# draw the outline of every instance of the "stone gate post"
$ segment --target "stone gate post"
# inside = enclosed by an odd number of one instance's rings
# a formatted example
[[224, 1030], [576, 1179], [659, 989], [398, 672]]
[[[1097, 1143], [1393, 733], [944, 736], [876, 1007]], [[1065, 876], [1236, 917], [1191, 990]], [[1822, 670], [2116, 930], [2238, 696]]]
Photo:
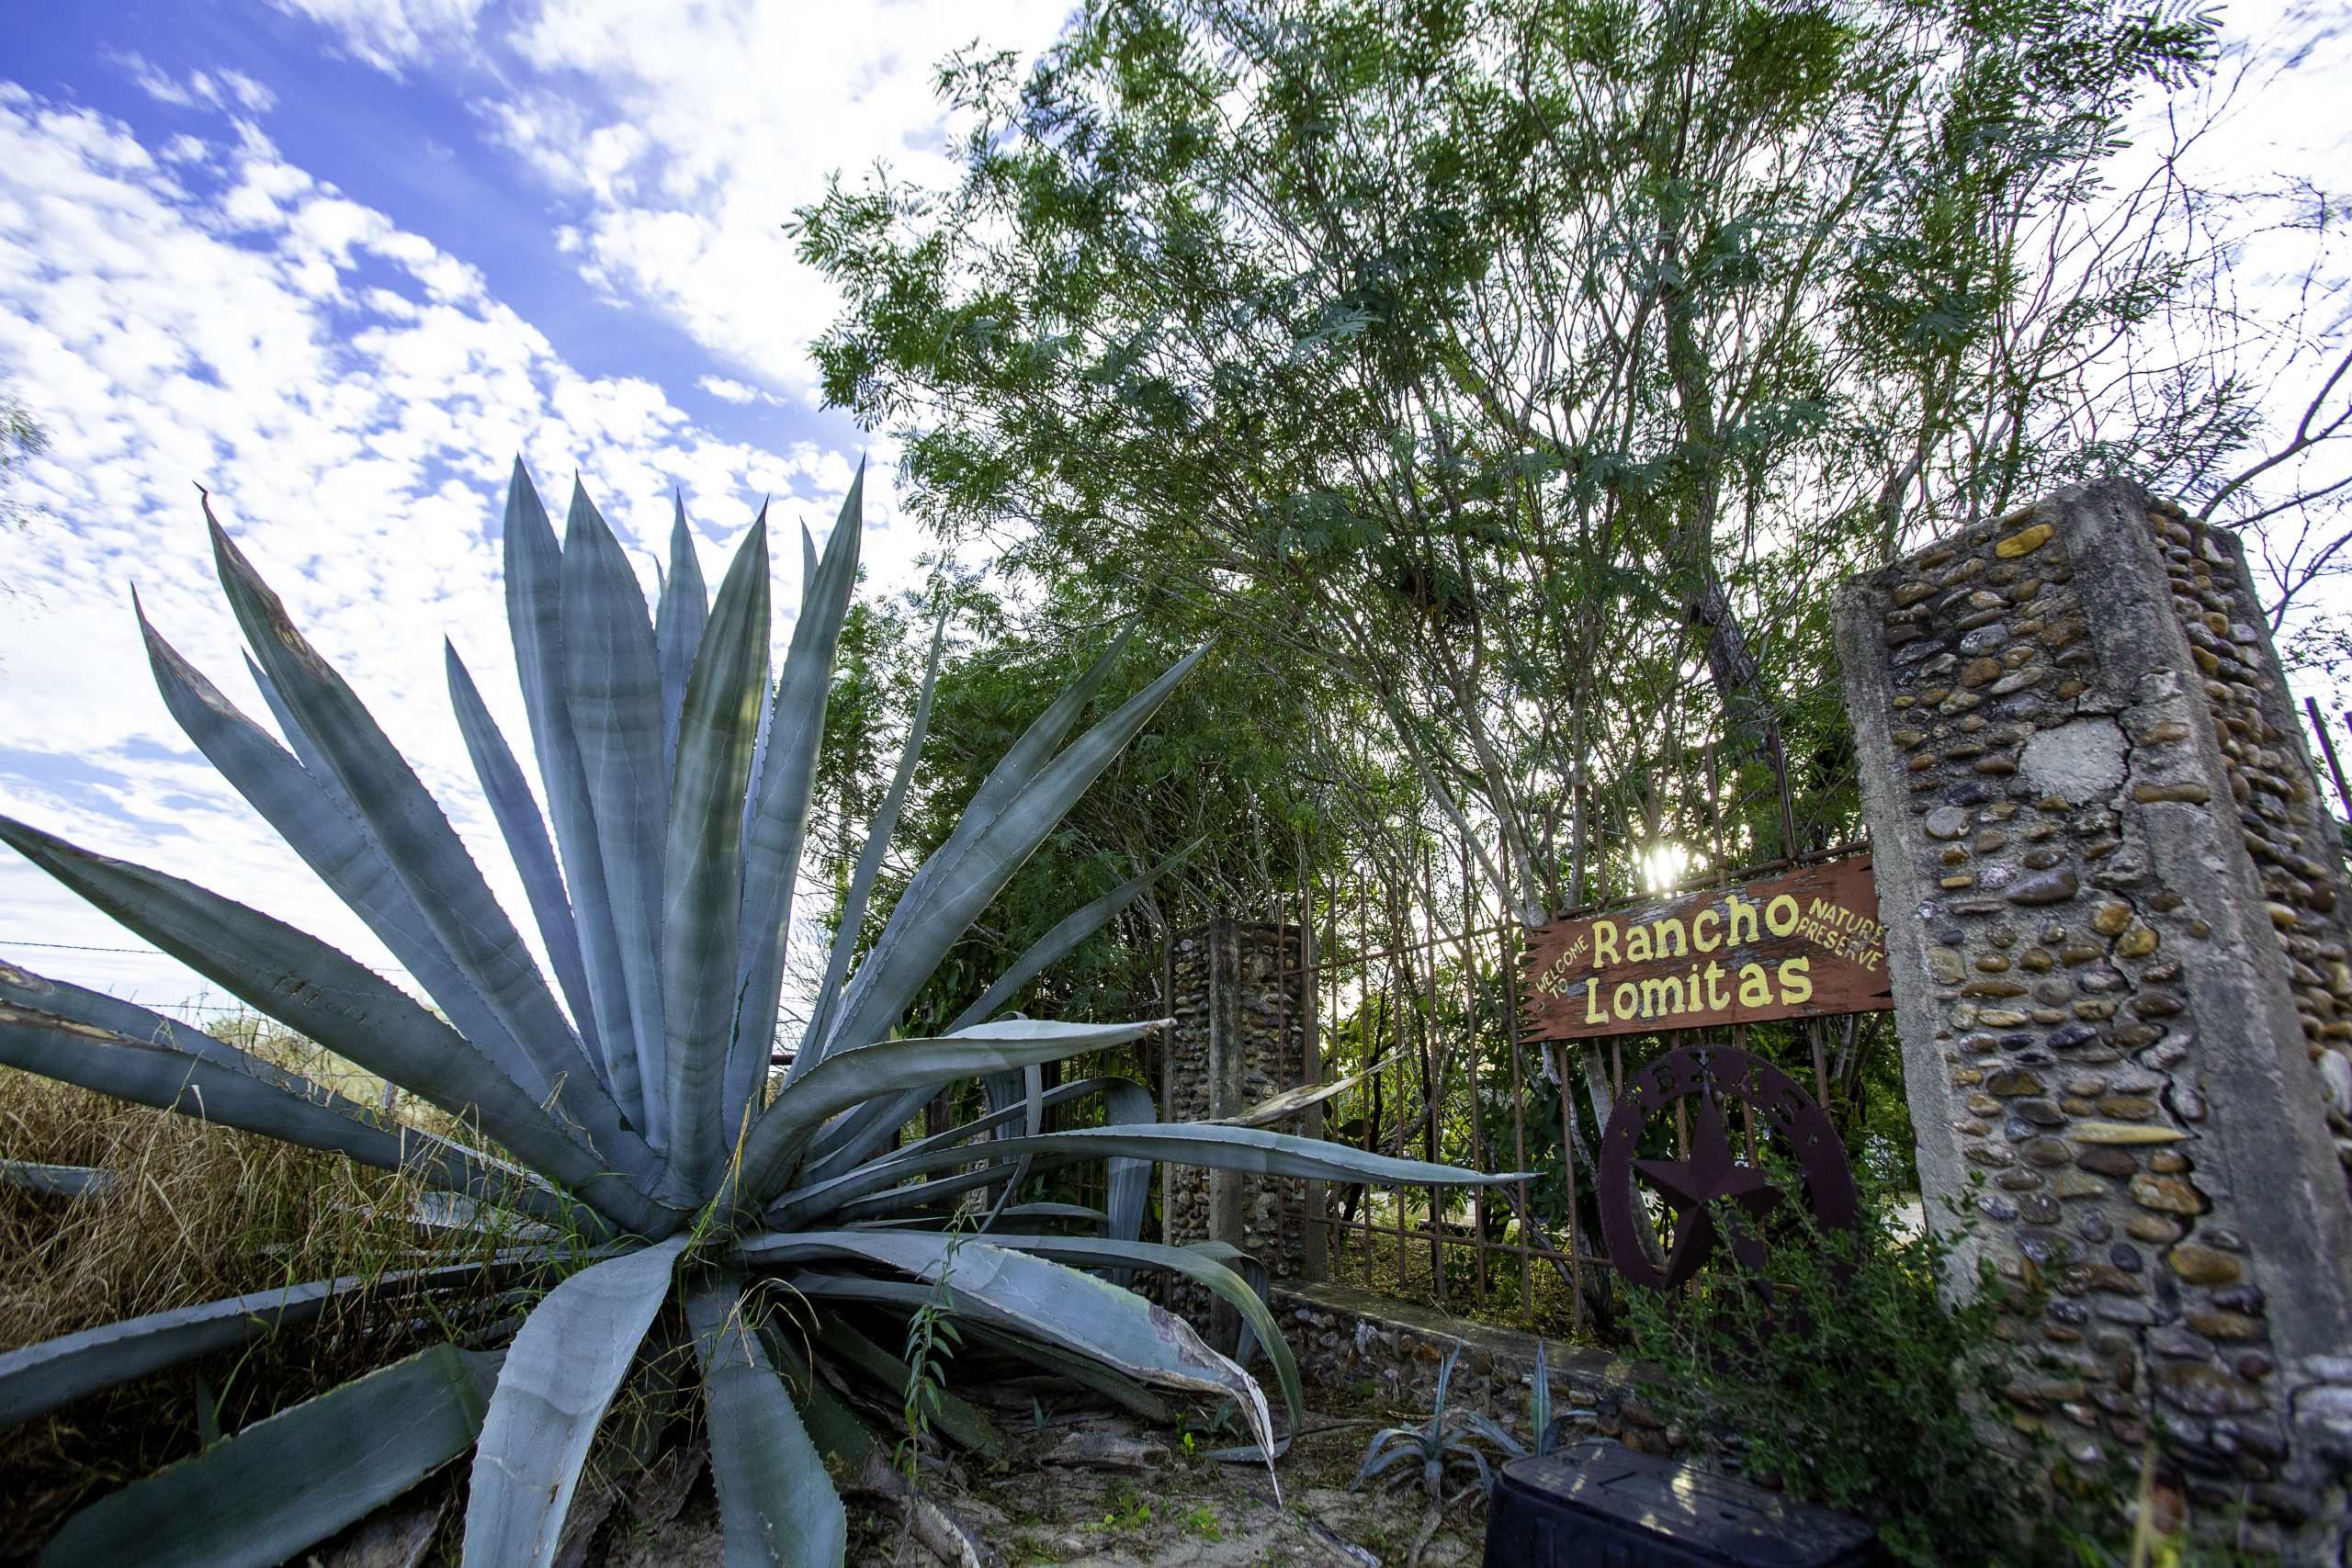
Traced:
[[[1217, 919], [1171, 936], [1171, 1027], [1167, 1037], [1161, 1115], [1166, 1120], [1223, 1120], [1276, 1094], [1319, 1079], [1309, 1052], [1306, 940], [1298, 925]], [[1169, 1164], [1161, 1167], [1165, 1237], [1171, 1245], [1212, 1238], [1237, 1246], [1264, 1264], [1277, 1279], [1321, 1279], [1325, 1234], [1307, 1221], [1310, 1183]], [[1320, 1106], [1298, 1119], [1308, 1123], [1280, 1128], [1316, 1136], [1320, 1132]]]
[[1951, 536], [1843, 588], [1836, 609], [1838, 653], [1860, 761], [1928, 1213], [1983, 1182], [1974, 1251], [1997, 1269], [2008, 1314], [2003, 1337], [2058, 1363], [2053, 1374], [2021, 1358], [2007, 1398], [2080, 1456], [2134, 1452], [2153, 1436], [2203, 1509], [2247, 1505], [2298, 1558], [2337, 1562], [2346, 1517], [2343, 1465], [2352, 1458], [2352, 1212], [2342, 1156], [2352, 1147], [2352, 991], [2344, 858], [2237, 541], [2125, 481], [2064, 491], [2038, 506]]

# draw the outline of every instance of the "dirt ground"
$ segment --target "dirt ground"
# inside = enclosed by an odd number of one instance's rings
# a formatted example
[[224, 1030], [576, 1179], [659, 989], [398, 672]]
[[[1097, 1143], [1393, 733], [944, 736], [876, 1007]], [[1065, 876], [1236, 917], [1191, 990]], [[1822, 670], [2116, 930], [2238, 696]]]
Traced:
[[[1281, 1563], [1398, 1567], [1415, 1560], [1432, 1568], [1469, 1568], [1480, 1562], [1484, 1535], [1484, 1494], [1464, 1475], [1450, 1481], [1449, 1506], [1433, 1520], [1414, 1464], [1396, 1467], [1413, 1473], [1384, 1496], [1347, 1491], [1372, 1433], [1396, 1416], [1329, 1401], [1310, 1410], [1303, 1435], [1276, 1467], [1281, 1501], [1264, 1466], [1220, 1462], [1184, 1452], [1176, 1437], [1066, 1386], [1018, 1422], [993, 1409], [1012, 1451], [1005, 1461], [985, 1467], [965, 1456], [927, 1475], [925, 1495], [969, 1526], [1012, 1566], [1066, 1564], [1080, 1568], [1250, 1568]], [[707, 1472], [698, 1472], [667, 1519], [653, 1517], [662, 1506], [616, 1506], [597, 1533], [588, 1562], [609, 1568], [721, 1563], [716, 1500]], [[852, 1568], [929, 1568], [938, 1561], [895, 1505], [851, 1487]]]
[[[1011, 1377], [967, 1389], [1005, 1438], [1006, 1456], [991, 1463], [959, 1451], [925, 1461], [922, 1497], [977, 1535], [987, 1550], [967, 1556], [933, 1551], [899, 1502], [867, 1488], [837, 1460], [831, 1461], [850, 1511], [849, 1568], [1265, 1568], [1287, 1563], [1348, 1568], [1476, 1568], [1483, 1553], [1485, 1494], [1466, 1472], [1450, 1477], [1446, 1506], [1431, 1510], [1414, 1461], [1393, 1467], [1396, 1486], [1359, 1495], [1347, 1488], [1378, 1427], [1426, 1419], [1427, 1411], [1384, 1411], [1347, 1392], [1313, 1388], [1301, 1434], [1271, 1477], [1264, 1464], [1215, 1461], [1167, 1427], [1150, 1424], [1061, 1379]], [[573, 1498], [556, 1568], [720, 1568], [725, 1557], [713, 1481], [700, 1443], [684, 1442], [620, 1484], [605, 1482], [594, 1466]], [[415, 1568], [456, 1562], [462, 1525], [461, 1465], [456, 1465], [302, 1560], [305, 1568]]]

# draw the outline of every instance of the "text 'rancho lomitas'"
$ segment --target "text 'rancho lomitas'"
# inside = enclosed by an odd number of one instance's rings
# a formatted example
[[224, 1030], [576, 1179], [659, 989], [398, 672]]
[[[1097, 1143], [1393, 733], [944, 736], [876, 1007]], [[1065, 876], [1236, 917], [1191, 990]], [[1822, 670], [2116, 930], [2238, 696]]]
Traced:
[[1564, 1039], [1884, 1010], [1892, 1005], [1885, 975], [1884, 940], [1868, 855], [1862, 855], [1760, 881], [1684, 895], [1660, 903], [1548, 923], [1532, 934], [1524, 961], [1523, 1033], [1530, 1039]]

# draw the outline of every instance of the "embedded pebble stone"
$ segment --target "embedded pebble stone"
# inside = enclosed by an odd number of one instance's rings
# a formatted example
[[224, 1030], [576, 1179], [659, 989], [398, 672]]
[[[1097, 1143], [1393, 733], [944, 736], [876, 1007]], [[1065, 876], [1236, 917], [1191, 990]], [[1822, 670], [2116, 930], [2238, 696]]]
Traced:
[[1929, 837], [1940, 840], [1954, 840], [1966, 831], [1970, 818], [1968, 811], [1957, 806], [1945, 806], [1929, 812], [1926, 819], [1925, 828]]
[[2242, 1277], [2243, 1268], [2237, 1258], [2215, 1249], [2191, 1244], [2183, 1244], [2173, 1247], [2167, 1257], [2167, 1261], [2175, 1273], [2188, 1283], [2213, 1286], [2233, 1284]]
[[2195, 1415], [2211, 1416], [2255, 1414], [2268, 1409], [2267, 1396], [2243, 1380], [2208, 1366], [2193, 1365], [2153, 1367], [2149, 1379], [2165, 1399]]
[[2143, 1173], [2132, 1177], [2128, 1185], [2133, 1201], [2147, 1209], [2165, 1213], [2193, 1215], [2205, 1213], [2206, 1201], [2191, 1184], [2177, 1178]]
[[1995, 555], [2004, 560], [2020, 558], [2038, 550], [2050, 540], [2055, 531], [2052, 525], [2041, 522], [1996, 542]]
[[2006, 896], [2009, 902], [2025, 906], [2042, 906], [2061, 903], [2073, 897], [2080, 888], [2076, 873], [2069, 866], [2024, 877], [2007, 888]]

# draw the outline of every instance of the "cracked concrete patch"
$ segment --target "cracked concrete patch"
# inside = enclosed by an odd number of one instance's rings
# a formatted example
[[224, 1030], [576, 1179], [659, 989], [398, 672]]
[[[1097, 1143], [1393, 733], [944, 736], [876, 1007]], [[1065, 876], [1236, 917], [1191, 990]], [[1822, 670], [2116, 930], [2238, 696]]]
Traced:
[[2106, 800], [2120, 788], [2128, 773], [2129, 746], [2122, 730], [2111, 718], [2085, 717], [2033, 734], [2025, 743], [2018, 761], [2021, 773], [2040, 793], [2080, 803]]

